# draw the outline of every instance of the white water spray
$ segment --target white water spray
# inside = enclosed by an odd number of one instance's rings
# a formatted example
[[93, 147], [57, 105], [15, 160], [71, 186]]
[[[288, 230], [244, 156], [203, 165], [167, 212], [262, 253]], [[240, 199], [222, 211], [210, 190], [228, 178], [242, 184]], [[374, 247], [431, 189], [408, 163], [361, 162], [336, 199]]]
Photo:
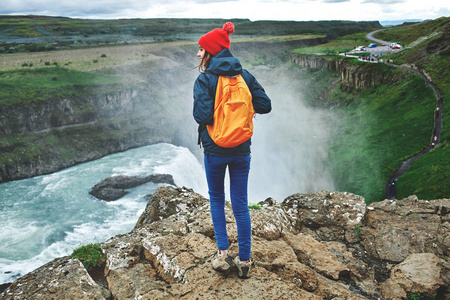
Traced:
[[298, 78], [286, 77], [284, 68], [279, 68], [277, 73], [273, 70], [261, 74], [260, 81], [272, 101], [272, 112], [267, 115], [257, 115], [254, 123], [255, 131], [252, 141], [252, 161], [249, 182], [249, 192], [250, 202], [256, 203], [270, 196], [280, 202], [293, 193], [315, 192], [321, 190], [334, 190], [333, 179], [327, 167], [327, 150], [332, 121], [328, 123], [333, 117], [331, 112], [308, 106], [302, 98], [301, 89]]

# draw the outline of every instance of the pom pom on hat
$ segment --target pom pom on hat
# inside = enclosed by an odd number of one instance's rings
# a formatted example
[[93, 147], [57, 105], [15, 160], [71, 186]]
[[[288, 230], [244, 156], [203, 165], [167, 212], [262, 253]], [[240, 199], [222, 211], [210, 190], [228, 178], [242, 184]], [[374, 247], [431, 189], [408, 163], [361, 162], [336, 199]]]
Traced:
[[199, 39], [198, 44], [208, 52], [213, 55], [213, 56], [217, 54], [225, 48], [230, 49], [230, 40], [229, 35], [234, 33], [234, 24], [230, 22], [226, 22], [222, 28], [217, 28], [209, 32], [204, 35]]
[[223, 25], [223, 30], [225, 30], [229, 35], [234, 33], [234, 24], [232, 22], [228, 22]]

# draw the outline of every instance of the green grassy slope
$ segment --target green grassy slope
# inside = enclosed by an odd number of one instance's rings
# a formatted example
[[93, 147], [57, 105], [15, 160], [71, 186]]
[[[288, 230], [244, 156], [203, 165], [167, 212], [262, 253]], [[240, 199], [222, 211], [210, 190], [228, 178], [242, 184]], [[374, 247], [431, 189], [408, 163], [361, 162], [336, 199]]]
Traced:
[[416, 160], [408, 170], [406, 174], [402, 176], [397, 185], [397, 194], [400, 197], [405, 197], [408, 195], [413, 194], [417, 195], [420, 199], [434, 199], [449, 198], [450, 192], [450, 186], [448, 183], [450, 182], [449, 159], [450, 152], [448, 140], [447, 140], [440, 143], [440, 147], [433, 150], [426, 155]]
[[[329, 155], [329, 160], [337, 190], [352, 192], [365, 197], [367, 203], [384, 200], [384, 188], [393, 170], [399, 168], [402, 161], [420, 151], [428, 144], [433, 126], [431, 120], [435, 106], [434, 96], [432, 90], [424, 84], [421, 77], [401, 69], [384, 70], [392, 74], [392, 81], [388, 84], [381, 85], [365, 90], [342, 91], [339, 86], [335, 87], [319, 105], [332, 107], [338, 116], [334, 123], [335, 131], [332, 135], [331, 148]], [[331, 82], [334, 76], [326, 70], [322, 70], [313, 74], [311, 78], [315, 83], [319, 81]], [[387, 66], [379, 65], [382, 69]]]
[[398, 182], [397, 191], [399, 197], [404, 197], [410, 194], [416, 194], [419, 198], [426, 199], [446, 198], [450, 197], [450, 185], [448, 184], [450, 176], [450, 150], [448, 146], [450, 138], [450, 132], [447, 125], [450, 124], [450, 108], [448, 104], [450, 97], [450, 17], [444, 17], [438, 19], [418, 24], [414, 26], [395, 28], [381, 32], [376, 36], [380, 38], [396, 39], [402, 42], [405, 46], [425, 36], [430, 38], [413, 47], [391, 56], [397, 64], [413, 64], [428, 74], [444, 98], [442, 121], [443, 125], [439, 147], [423, 157], [414, 162], [408, 171]]
[[343, 36], [335, 40], [332, 40], [327, 43], [311, 47], [299, 48], [293, 51], [296, 53], [305, 54], [335, 54], [339, 52], [343, 53], [348, 52], [358, 46], [362, 45], [366, 45], [370, 42], [365, 37], [367, 33], [375, 29], [369, 29], [371, 30], [366, 30], [362, 32], [355, 33]]
[[450, 21], [450, 18], [446, 17], [443, 17], [438, 19], [416, 24], [406, 26], [402, 25], [390, 28], [386, 30], [378, 32], [376, 35], [377, 38], [388, 41], [397, 41], [405, 46], [413, 42], [422, 37], [427, 36], [437, 31], [441, 31]]
[[116, 75], [105, 74], [89, 72], [83, 72], [56, 67], [51, 68], [17, 70], [0, 72], [0, 107], [17, 104], [22, 104], [43, 101], [54, 98], [69, 97], [77, 97], [87, 93], [92, 93], [94, 89], [98, 91], [102, 85], [110, 91], [117, 89], [123, 88], [123, 82], [124, 78]]
[[[450, 27], [450, 17], [442, 18], [413, 26], [401, 28], [395, 28], [378, 33], [377, 38], [385, 38], [389, 40], [400, 40], [406, 46], [422, 37], [430, 37], [430, 38], [411, 48], [408, 48], [390, 57], [394, 59], [396, 64], [413, 64], [430, 75], [433, 83], [437, 85], [445, 99], [449, 99], [450, 95]], [[401, 39], [400, 35], [405, 37]]]

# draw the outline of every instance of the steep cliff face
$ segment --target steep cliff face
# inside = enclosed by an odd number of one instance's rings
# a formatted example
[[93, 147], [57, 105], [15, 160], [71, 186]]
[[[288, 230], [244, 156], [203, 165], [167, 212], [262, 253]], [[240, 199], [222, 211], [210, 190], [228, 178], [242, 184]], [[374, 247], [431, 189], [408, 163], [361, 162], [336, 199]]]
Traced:
[[61, 129], [66, 126], [72, 126], [112, 118], [116, 115], [123, 115], [133, 112], [132, 97], [137, 94], [137, 90], [127, 89], [117, 91], [108, 93], [95, 93], [78, 98], [53, 99], [21, 105], [11, 105], [0, 108], [0, 114], [2, 118], [0, 122], [0, 133], [6, 135], [16, 133], [20, 134], [55, 129]]
[[[54, 298], [59, 299], [289, 299], [403, 299], [420, 293], [438, 299], [447, 299], [450, 295], [450, 265], [448, 261], [450, 242], [450, 229], [449, 224], [450, 200], [421, 201], [414, 196], [398, 201], [387, 200], [367, 206], [363, 198], [354, 194], [322, 191], [317, 193], [291, 195], [280, 204], [270, 198], [260, 203], [261, 210], [251, 210], [252, 226], [252, 260], [251, 279], [239, 280], [236, 271], [224, 274], [212, 270], [211, 261], [217, 251], [208, 200], [191, 190], [184, 188], [161, 187], [149, 199], [146, 209], [131, 232], [113, 237], [100, 244], [107, 261], [101, 268], [87, 271], [78, 259], [67, 257], [58, 258], [15, 281], [2, 295], [2, 299]], [[233, 256], [238, 255], [237, 231], [231, 205], [227, 204], [225, 208], [230, 245]]]
[[356, 65], [349, 62], [348, 59], [342, 58], [333, 58], [326, 56], [299, 54], [291, 54], [290, 60], [302, 67], [313, 68], [322, 68], [341, 73], [342, 83], [347, 86], [360, 89], [368, 88], [382, 83], [387, 82], [386, 75], [382, 71], [378, 65], [369, 63]]
[[160, 128], [164, 118], [155, 112], [154, 118], [148, 118], [151, 112], [148, 108], [145, 91], [133, 89], [124, 89], [112, 92], [87, 94], [81, 98], [61, 99], [51, 99], [37, 103], [4, 107], [0, 112], [2, 116], [1, 133], [4, 137], [14, 141], [8, 145], [1, 147], [2, 154], [11, 158], [0, 166], [0, 182], [29, 177], [52, 172], [72, 165], [101, 157], [105, 155], [148, 144], [154, 142], [173, 142], [173, 133], [176, 121], [166, 123], [164, 128]]

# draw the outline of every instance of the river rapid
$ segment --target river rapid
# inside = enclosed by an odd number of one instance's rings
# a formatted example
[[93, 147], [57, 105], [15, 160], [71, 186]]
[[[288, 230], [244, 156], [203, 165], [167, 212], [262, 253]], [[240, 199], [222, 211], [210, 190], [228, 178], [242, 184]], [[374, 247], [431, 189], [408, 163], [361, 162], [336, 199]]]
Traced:
[[93, 161], [74, 166], [52, 174], [0, 184], [0, 284], [11, 282], [40, 266], [55, 258], [71, 254], [74, 248], [90, 243], [102, 242], [115, 235], [130, 231], [145, 208], [147, 201], [145, 196], [154, 192], [160, 184], [149, 183], [130, 190], [129, 194], [116, 201], [110, 202], [99, 200], [89, 194], [92, 187], [105, 178], [116, 175], [123, 175], [144, 177], [153, 174], [171, 174], [177, 186], [186, 186], [204, 195], [207, 193], [206, 182], [202, 165], [188, 149], [167, 144], [158, 144], [138, 148], [118, 153]]

